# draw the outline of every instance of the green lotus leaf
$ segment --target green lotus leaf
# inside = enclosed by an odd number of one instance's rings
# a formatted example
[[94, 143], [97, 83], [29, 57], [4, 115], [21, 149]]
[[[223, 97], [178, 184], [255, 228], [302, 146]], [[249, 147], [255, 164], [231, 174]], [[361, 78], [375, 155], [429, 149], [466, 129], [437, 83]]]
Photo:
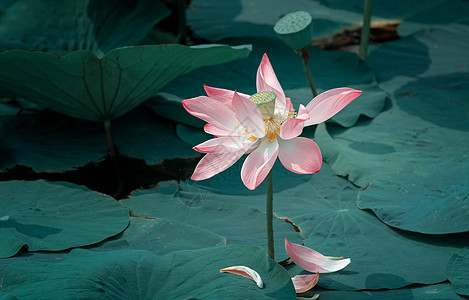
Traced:
[[[467, 62], [469, 58], [469, 54], [465, 47], [469, 42], [469, 26], [461, 24], [453, 24], [418, 32], [413, 35], [394, 41], [383, 44], [368, 55], [367, 63], [375, 70], [377, 80], [382, 88], [395, 95], [429, 89], [469, 89], [469, 66]], [[466, 2], [465, 7], [469, 7]]]
[[329, 134], [324, 126], [318, 126], [315, 137], [323, 153], [323, 157], [339, 175], [346, 176], [354, 183], [364, 188], [359, 194], [358, 207], [365, 209], [372, 209], [377, 216], [387, 224], [402, 229], [432, 234], [455, 233], [469, 231], [469, 210], [465, 209], [468, 205], [467, 193], [469, 180], [461, 174], [467, 174], [469, 167], [467, 152], [469, 137], [469, 113], [461, 108], [468, 105], [469, 90], [449, 91], [428, 90], [397, 98], [392, 108], [378, 116], [366, 126], [358, 126], [345, 131], [331, 129]]
[[[264, 250], [256, 247], [235, 245], [196, 250], [173, 252], [163, 256], [158, 256], [145, 250], [127, 250], [107, 252], [95, 252], [79, 249], [73, 250], [67, 258], [57, 263], [19, 262], [9, 267], [5, 275], [2, 292], [4, 295], [8, 293], [22, 299], [37, 299], [41, 297], [64, 299], [77, 296], [84, 299], [92, 299], [104, 297], [115, 299], [135, 298], [140, 299], [288, 299], [296, 299], [295, 291], [288, 273], [285, 269], [268, 258]], [[221, 273], [220, 269], [236, 265], [244, 265], [256, 270], [264, 281], [264, 288], [260, 289], [252, 280], [233, 274]]]
[[250, 51], [248, 46], [233, 47], [221, 45], [205, 45], [189, 47], [180, 45], [156, 45], [154, 46], [140, 46], [121, 48], [110, 51], [104, 57], [99, 58], [90, 51], [76, 51], [62, 57], [40, 52], [34, 52], [15, 50], [0, 53], [0, 95], [22, 97], [32, 102], [70, 116], [85, 120], [102, 121], [114, 119], [126, 113], [146, 100], [157, 91], [176, 77], [199, 67], [224, 63], [236, 59], [246, 57]]
[[[363, 16], [363, 2], [349, 1], [317, 1], [303, 0], [287, 2], [283, 1], [261, 0], [254, 1], [242, 0], [235, 0], [224, 2], [213, 0], [197, 0], [192, 3], [187, 12], [188, 23], [196, 33], [206, 39], [217, 41], [225, 38], [242, 37], [276, 37], [273, 27], [280, 18], [291, 12], [302, 10], [311, 14], [313, 21], [313, 39], [328, 38], [341, 29], [353, 27], [362, 24]], [[425, 8], [428, 4], [413, 0], [404, 2], [398, 1], [375, 3], [373, 7], [373, 21], [394, 22], [402, 17]], [[442, 0], [429, 0], [429, 4], [442, 2]]]
[[[423, 2], [416, 0], [399, 0], [395, 1], [386, 1], [373, 3], [372, 11], [373, 15], [373, 21], [379, 22], [384, 19], [391, 20], [398, 20], [405, 19], [417, 13], [424, 11], [429, 8], [434, 7], [446, 1], [444, 0], [430, 0]], [[364, 3], [356, 1], [340, 0], [334, 0], [336, 1], [321, 2], [321, 4], [332, 9], [341, 10], [363, 14], [363, 9]]]
[[2, 9], [0, 16], [0, 51], [17, 49], [43, 51], [59, 55], [63, 55], [76, 50], [89, 50], [99, 56], [115, 48], [125, 46], [133, 46], [140, 42], [154, 25], [170, 14], [170, 10], [160, 1], [146, 0], [141, 1], [121, 0], [114, 1], [106, 0], [18, 0], [12, 2], [10, 6]]
[[469, 250], [465, 250], [453, 255], [450, 259], [447, 266], [447, 271], [446, 276], [451, 283], [453, 290], [460, 295], [469, 296], [469, 281], [468, 277], [469, 271]]
[[410, 15], [406, 16], [398, 27], [398, 32], [400, 36], [408, 36], [426, 29], [444, 27], [449, 24], [454, 23], [467, 23], [469, 20], [468, 14], [469, 10], [469, 4], [463, 0], [457, 0], [453, 1], [426, 1], [425, 3], [419, 2], [422, 10], [416, 11]]
[[320, 290], [316, 291], [320, 294], [320, 300], [340, 300], [344, 299], [353, 300], [370, 300], [375, 299], [392, 300], [394, 299], [405, 300], [422, 299], [420, 300], [440, 299], [451, 300], [458, 299], [463, 300], [464, 298], [456, 294], [448, 283], [440, 283], [442, 284], [408, 287], [393, 290], [371, 291], [359, 291], [355, 292], [347, 291], [340, 291]]
[[0, 200], [1, 204], [0, 215], [0, 257], [4, 258], [14, 255], [26, 244], [29, 251], [38, 251], [42, 250], [57, 251], [79, 246], [84, 246], [96, 243], [121, 232], [127, 227], [129, 220], [128, 210], [117, 203], [111, 197], [98, 193], [75, 188], [68, 188], [63, 185], [49, 183], [43, 180], [29, 182], [21, 181], [10, 181], [0, 182]]
[[159, 218], [145, 218], [131, 217], [129, 227], [119, 235], [96, 246], [87, 247], [89, 250], [96, 251], [129, 250], [147, 250], [158, 255], [163, 255], [174, 251], [183, 250], [191, 250], [222, 245], [226, 245], [226, 239], [219, 235], [196, 226], [191, 225], [180, 222]]
[[[0, 169], [11, 168], [17, 165], [27, 166], [39, 172], [57, 172], [70, 170], [85, 165], [90, 162], [99, 162], [106, 154], [106, 145], [103, 136], [103, 126], [96, 123], [72, 118], [47, 110], [33, 115], [7, 116], [0, 118]], [[201, 155], [176, 136], [176, 124], [153, 114], [150, 109], [141, 106], [113, 123], [115, 141], [120, 152], [129, 157], [143, 159], [149, 165], [161, 164], [165, 159], [184, 158], [195, 158]]]
[[[241, 205], [231, 200], [229, 196], [221, 197], [214, 195], [210, 189], [198, 187], [196, 183], [182, 183], [178, 185], [172, 182], [160, 183], [156, 190], [152, 190], [135, 193], [133, 197], [121, 200], [122, 204], [130, 208], [133, 215], [154, 218], [164, 218], [190, 224], [216, 233], [226, 238], [228, 244], [245, 244], [258, 246], [266, 249], [267, 244], [265, 230], [265, 213], [256, 208], [245, 205]], [[278, 219], [274, 219], [274, 233], [276, 237], [276, 259], [280, 261], [288, 258], [283, 245], [285, 236], [293, 242], [301, 242], [300, 238], [291, 225]]]
[[191, 146], [187, 144], [177, 137], [177, 124], [171, 121], [154, 114], [150, 109], [144, 107], [140, 107], [115, 121], [113, 125], [115, 142], [120, 152], [130, 157], [144, 159], [147, 164], [152, 165], [161, 164], [166, 159], [183, 158], [196, 158], [201, 154], [193, 150]]
[[98, 161], [106, 155], [106, 145], [102, 135], [102, 128], [94, 123], [74, 119], [48, 111], [44, 111], [34, 115], [8, 116], [0, 118], [0, 164], [0, 169], [11, 168], [18, 164], [30, 167], [37, 171], [45, 172], [70, 170], [76, 167], [82, 166], [92, 161]]
[[5, 300], [16, 300], [18, 299], [14, 296], [10, 294], [5, 294], [7, 295], [2, 295], [4, 296], [0, 297], [0, 299]]
[[182, 140], [188, 144], [192, 146], [194, 146], [212, 138], [212, 136], [206, 133], [199, 128], [182, 124], [178, 124], [176, 128], [177, 136]]
[[[346, 179], [337, 176], [327, 164], [323, 164], [320, 172], [312, 175], [302, 175], [291, 173], [278, 162], [274, 167], [273, 179], [274, 187], [274, 216], [291, 222], [302, 237], [304, 245], [325, 255], [334, 257], [343, 256], [351, 259], [351, 264], [341, 271], [320, 276], [319, 285], [325, 288], [338, 290], [387, 289], [397, 289], [414, 283], [425, 284], [435, 284], [445, 280], [447, 262], [454, 253], [469, 245], [469, 237], [467, 233], [454, 235], [449, 238], [445, 235], [439, 236], [429, 236], [401, 231], [389, 227], [368, 211], [360, 210], [356, 205], [357, 195], [361, 190]], [[250, 191], [245, 188], [240, 178], [241, 161], [229, 169], [207, 180], [197, 182], [198, 185], [211, 190], [210, 199], [222, 201], [227, 205], [231, 203], [256, 208], [265, 211], [265, 185], [261, 184], [256, 190]], [[291, 276], [307, 272], [296, 266], [291, 270]], [[197, 197], [197, 190], [184, 192], [185, 198]], [[275, 239], [284, 241], [286, 236], [276, 234]], [[279, 251], [285, 246], [276, 244], [275, 250]]]
[[[145, 104], [151, 107], [158, 114], [184, 124], [202, 128], [204, 124], [201, 120], [189, 116], [180, 103], [184, 99], [205, 95], [203, 85], [234, 90], [248, 94], [256, 93], [256, 75], [257, 69], [264, 53], [267, 54], [280, 83], [285, 91], [287, 97], [291, 98], [294, 108], [298, 109], [300, 104], [307, 105], [313, 97], [303, 70], [301, 58], [297, 55], [286, 45], [277, 39], [258, 38], [253, 45], [253, 52], [248, 58], [233, 64], [204, 68], [188, 74], [177, 79], [164, 88], [160, 93]], [[386, 97], [386, 93], [378, 87], [374, 77], [374, 72], [353, 53], [342, 51], [325, 51], [312, 47], [308, 47], [311, 55], [310, 65], [313, 78], [319, 92], [334, 88], [347, 86], [365, 91], [361, 96], [332, 118], [332, 121], [336, 122], [345, 127], [353, 126], [362, 115], [372, 118], [379, 114], [383, 108]], [[241, 43], [247, 39], [231, 39], [223, 42]]]
[[[105, 252], [119, 250], [146, 250], [158, 255], [163, 255], [173, 251], [184, 250], [191, 250], [212, 247], [226, 244], [225, 238], [212, 232], [204, 230], [202, 228], [178, 222], [164, 219], [152, 219], [131, 217], [129, 226], [120, 234], [114, 237], [107, 239], [100, 243], [84, 247], [90, 251], [101, 252]], [[70, 251], [50, 252], [30, 252], [22, 250], [12, 257], [6, 258], [0, 260], [0, 287], [6, 269], [15, 262], [26, 261], [32, 261], [52, 263], [63, 259], [67, 257]]]

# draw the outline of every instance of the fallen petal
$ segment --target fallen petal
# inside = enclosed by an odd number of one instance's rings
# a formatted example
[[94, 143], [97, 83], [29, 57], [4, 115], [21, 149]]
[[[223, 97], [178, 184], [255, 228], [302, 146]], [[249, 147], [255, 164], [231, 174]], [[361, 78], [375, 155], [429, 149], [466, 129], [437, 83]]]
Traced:
[[240, 275], [247, 278], [251, 279], [256, 282], [257, 286], [262, 289], [264, 287], [262, 279], [258, 273], [254, 270], [248, 267], [244, 266], [231, 266], [233, 267], [229, 267], [221, 269], [220, 272], [224, 272], [229, 273]]
[[292, 278], [292, 281], [294, 285], [296, 293], [303, 293], [313, 288], [317, 283], [319, 279], [319, 273], [315, 273], [317, 274], [305, 275], [298, 275]]
[[313, 273], [326, 273], [335, 272], [340, 270], [346, 267], [351, 261], [349, 258], [345, 259], [342, 257], [327, 257], [316, 251], [304, 246], [288, 242], [285, 238], [285, 247], [287, 253], [294, 263], [304, 269]]
[[317, 294], [313, 295], [313, 296], [309, 298], [305, 297], [297, 297], [297, 300], [315, 300], [319, 299], [320, 294]]

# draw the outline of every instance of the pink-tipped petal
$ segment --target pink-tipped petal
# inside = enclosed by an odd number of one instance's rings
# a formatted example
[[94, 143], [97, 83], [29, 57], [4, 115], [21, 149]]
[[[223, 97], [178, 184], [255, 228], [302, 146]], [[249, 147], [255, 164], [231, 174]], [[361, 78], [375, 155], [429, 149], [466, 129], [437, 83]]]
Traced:
[[191, 178], [193, 180], [202, 180], [207, 179], [225, 170], [234, 164], [245, 152], [244, 148], [243, 150], [238, 151], [220, 154], [216, 153], [209, 153], [204, 156], [199, 162]]
[[355, 90], [350, 88], [336, 88], [324, 92], [314, 98], [306, 107], [308, 111], [310, 116], [309, 120], [305, 122], [305, 126], [313, 125], [321, 123], [325, 121], [330, 118], [336, 114], [362, 93], [362, 91]]
[[276, 100], [276, 106], [275, 113], [281, 113], [285, 112], [286, 103], [285, 94], [279, 82], [271, 64], [268, 58], [267, 54], [264, 54], [260, 64], [257, 71], [256, 84], [257, 88], [257, 92], [270, 91], [275, 93], [277, 97]]
[[220, 272], [224, 272], [229, 273], [240, 275], [247, 278], [251, 279], [255, 282], [258, 287], [262, 289], [264, 286], [262, 279], [258, 273], [254, 270], [248, 267], [244, 266], [232, 266], [234, 267], [229, 267], [221, 269]]
[[322, 156], [319, 148], [315, 142], [307, 138], [298, 137], [288, 140], [278, 139], [279, 147], [279, 153], [278, 151], [279, 158], [283, 166], [294, 173], [303, 174], [311, 174], [316, 173], [320, 170], [322, 163]]
[[234, 113], [226, 106], [224, 104], [209, 98], [205, 96], [200, 96], [195, 98], [184, 100], [182, 102], [183, 107], [192, 115], [227, 131], [238, 126], [238, 122]]
[[243, 182], [248, 189], [253, 190], [263, 181], [273, 166], [277, 157], [279, 147], [277, 141], [275, 140], [271, 142], [262, 140], [258, 148], [251, 152], [248, 156], [243, 164], [241, 171], [241, 177]]
[[289, 119], [288, 119], [281, 125], [280, 132], [280, 137], [285, 140], [291, 139], [301, 134], [304, 126], [304, 122], [309, 119], [309, 114], [305, 107], [302, 105], [300, 105], [297, 117]]
[[225, 153], [238, 151], [242, 149], [248, 149], [253, 142], [249, 140], [244, 136], [240, 137], [220, 137], [208, 140], [192, 148], [196, 151], [203, 153]]
[[262, 116], [260, 111], [257, 107], [255, 103], [249, 100], [242, 97], [235, 91], [233, 98], [232, 106], [237, 119], [239, 122], [248, 132], [256, 137], [261, 138], [265, 135], [265, 128]]
[[292, 281], [294, 285], [296, 293], [302, 293], [306, 292], [314, 287], [317, 283], [319, 279], [319, 273], [315, 273], [317, 274], [305, 275], [298, 275], [292, 278]]
[[234, 136], [232, 137], [240, 136], [244, 135], [242, 131], [241, 132], [241, 127], [239, 126], [230, 131], [227, 131], [226, 128], [224, 129], [219, 128], [213, 124], [207, 123], [204, 127], [204, 131], [209, 134], [211, 134], [217, 137], [223, 137]]
[[[220, 88], [216, 88], [207, 86], [204, 85], [204, 87], [205, 91], [210, 98], [217, 100], [221, 102], [231, 109], [232, 107], [232, 101], [234, 93], [234, 91]], [[244, 98], [249, 99], [250, 96], [245, 94], [241, 93], [238, 92], [238, 95]]]
[[307, 247], [289, 242], [285, 238], [285, 248], [287, 253], [293, 262], [300, 267], [304, 269], [313, 273], [326, 273], [335, 272], [340, 270], [344, 268], [350, 263], [350, 259], [338, 258], [327, 257]]
[[286, 112], [289, 112], [294, 110], [294, 108], [290, 98], [286, 98]]

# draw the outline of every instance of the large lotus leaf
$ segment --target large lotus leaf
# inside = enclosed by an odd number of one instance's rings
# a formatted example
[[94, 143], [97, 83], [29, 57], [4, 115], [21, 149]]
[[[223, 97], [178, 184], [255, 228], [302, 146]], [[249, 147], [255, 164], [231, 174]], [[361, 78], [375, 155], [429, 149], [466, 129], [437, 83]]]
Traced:
[[6, 181], [0, 183], [0, 216], [0, 257], [8, 257], [17, 253], [26, 244], [29, 251], [45, 250], [50, 251], [62, 250], [79, 246], [84, 246], [96, 243], [121, 232], [127, 227], [129, 220], [128, 210], [117, 203], [111, 197], [98, 193], [75, 188], [69, 188], [59, 184], [52, 184], [42, 180], [28, 182], [22, 181]]
[[[345, 269], [335, 273], [320, 275], [319, 285], [326, 288], [343, 290], [378, 289], [384, 288], [389, 289], [399, 288], [413, 283], [434, 284], [445, 280], [446, 265], [450, 257], [461, 248], [469, 246], [469, 234], [462, 234], [447, 236], [427, 236], [395, 230], [384, 224], [370, 212], [361, 210], [356, 205], [356, 198], [360, 189], [345, 179], [337, 176], [332, 172], [327, 164], [323, 164], [320, 172], [312, 175], [300, 175], [291, 173], [279, 163], [274, 166], [273, 180], [274, 186], [274, 213], [277, 218], [286, 219], [294, 224], [302, 237], [305, 245], [329, 256], [342, 256], [350, 258], [352, 262]], [[225, 203], [235, 203], [265, 210], [265, 188], [263, 183], [254, 191], [249, 191], [239, 179], [241, 164], [237, 163], [231, 168], [199, 184], [211, 189], [210, 199], [219, 199]], [[186, 197], [197, 197], [197, 190], [185, 192]], [[292, 277], [302, 271], [298, 266], [292, 269]], [[278, 234], [274, 238], [284, 240], [285, 236]], [[276, 245], [276, 251], [280, 249]]]
[[[344, 27], [352, 27], [363, 24], [363, 1], [322, 1], [300, 0], [293, 1], [273, 0], [259, 0], [255, 1], [245, 0], [218, 1], [214, 0], [194, 0], [187, 13], [188, 23], [197, 34], [207, 39], [217, 41], [224, 38], [233, 37], [277, 37], [272, 27], [280, 18], [289, 13], [300, 10], [309, 12], [313, 20], [313, 38], [318, 39], [331, 36]], [[422, 9], [436, 2], [440, 2], [443, 0], [435, 0], [427, 1], [423, 4], [417, 0], [411, 1], [376, 1], [373, 8], [373, 21], [383, 22], [388, 21], [394, 22], [403, 16]]]
[[179, 45], [156, 45], [154, 46], [140, 46], [121, 48], [110, 51], [104, 57], [99, 58], [90, 51], [76, 51], [62, 57], [41, 52], [17, 51], [13, 50], [0, 53], [0, 93], [4, 96], [11, 96], [22, 97], [32, 102], [76, 118], [94, 121], [102, 121], [116, 118], [126, 113], [147, 99], [157, 91], [176, 77], [199, 67], [218, 64], [245, 57], [250, 53], [248, 46], [231, 47], [224, 45], [207, 45], [190, 47]]
[[199, 128], [182, 124], [178, 124], [176, 128], [176, 132], [178, 137], [189, 145], [194, 146], [214, 137], [206, 133]]
[[[469, 20], [469, 2], [462, 0], [454, 0], [450, 1], [425, 1], [425, 3], [419, 1], [420, 5], [424, 4], [427, 7], [404, 18], [404, 19], [400, 25], [399, 23], [398, 32], [400, 36], [407, 36], [424, 29], [439, 27], [443, 27], [448, 24], [455, 23], [467, 23]], [[427, 2], [434, 2], [427, 6]]]
[[[343, 290], [372, 289], [386, 288], [390, 289], [399, 288], [414, 283], [432, 284], [444, 281], [446, 264], [449, 258], [458, 249], [468, 246], [468, 235], [433, 237], [412, 233], [400, 232], [388, 227], [367, 211], [363, 211], [357, 208], [355, 202], [358, 189], [346, 180], [335, 176], [325, 164], [320, 173], [291, 190], [286, 190], [273, 197], [284, 200], [277, 202], [276, 214], [280, 217], [286, 217], [299, 228], [305, 245], [326, 255], [350, 257], [352, 262], [343, 270], [339, 272], [325, 275], [320, 277], [319, 285], [328, 288]], [[302, 272], [298, 267], [295, 272]]]
[[[129, 226], [120, 234], [97, 244], [91, 245], [84, 248], [92, 251], [105, 252], [117, 250], [146, 250], [161, 255], [180, 250], [191, 250], [211, 247], [214, 246], [225, 245], [226, 241], [224, 237], [198, 227], [179, 222], [162, 219], [152, 219], [131, 217]], [[8, 258], [0, 259], [0, 286], [2, 286], [2, 280], [7, 267], [16, 262], [22, 261], [53, 262], [63, 259], [68, 256], [69, 251], [51, 252], [34, 252], [20, 251], [15, 256]]]
[[467, 194], [468, 188], [468, 178], [462, 174], [468, 174], [469, 166], [467, 151], [469, 144], [469, 114], [467, 110], [469, 90], [447, 91], [431, 90], [397, 98], [393, 108], [377, 117], [368, 125], [355, 127], [345, 131], [331, 131], [331, 136], [323, 126], [318, 126], [315, 137], [322, 150], [323, 156], [338, 174], [346, 176], [357, 185], [367, 188], [360, 192], [358, 204], [361, 208], [370, 208], [385, 222], [389, 225], [407, 230], [437, 234], [469, 231], [469, 214]]
[[[56, 263], [24, 262], [17, 263], [9, 267], [4, 278], [3, 294], [9, 293], [22, 299], [38, 299], [42, 297], [62, 299], [77, 297], [81, 299], [94, 299], [98, 298], [123, 299], [133, 298], [138, 299], [296, 299], [294, 288], [288, 273], [285, 269], [268, 258], [264, 250], [255, 247], [235, 245], [197, 250], [173, 252], [163, 256], [158, 256], [148, 251], [138, 250], [103, 252], [95, 252], [83, 250], [73, 250], [66, 260]], [[264, 288], [260, 289], [253, 281], [239, 275], [220, 273], [220, 269], [235, 265], [244, 265], [256, 270], [264, 281]]]
[[[69, 170], [85, 165], [90, 162], [96, 162], [102, 159], [106, 154], [106, 147], [104, 131], [102, 124], [75, 119], [46, 110], [35, 115], [0, 117], [0, 169], [13, 167], [17, 164], [30, 167], [39, 172], [57, 172]], [[194, 158], [200, 155], [188, 145], [176, 137], [176, 123], [155, 115], [149, 109], [139, 108], [113, 122], [113, 133], [116, 144], [122, 154], [130, 157], [144, 159], [147, 164], [154, 165], [162, 163], [165, 159], [184, 158]]]
[[463, 88], [469, 88], [469, 66], [467, 62], [469, 58], [469, 53], [466, 46], [469, 42], [469, 25], [451, 24], [441, 27], [422, 31], [405, 38], [384, 44], [370, 54], [367, 61], [374, 68], [379, 85], [389, 92], [396, 94], [413, 92], [417, 90], [440, 88], [446, 89]]
[[100, 56], [114, 48], [135, 45], [143, 39], [151, 28], [158, 22], [170, 14], [170, 10], [159, 0], [145, 0], [141, 1], [123, 0], [69, 0], [65, 1], [57, 0], [16, 0], [9, 7], [1, 10], [0, 19], [0, 51], [16, 49], [44, 51], [58, 55], [64, 55], [71, 51], [78, 50], [89, 50]]
[[0, 169], [13, 167], [17, 164], [30, 167], [37, 171], [62, 171], [85, 165], [91, 161], [97, 161], [106, 155], [106, 145], [102, 127], [97, 124], [85, 121], [73, 119], [49, 111], [45, 111], [34, 115], [9, 116], [0, 118]]
[[[204, 68], [181, 77], [174, 81], [166, 87], [153, 99], [147, 103], [159, 114], [190, 126], [202, 127], [204, 123], [193, 117], [189, 117], [180, 103], [183, 99], [191, 98], [201, 95], [206, 95], [203, 89], [204, 85], [234, 90], [248, 94], [256, 93], [256, 72], [264, 53], [266, 53], [286, 94], [292, 101], [296, 110], [301, 103], [306, 106], [312, 98], [312, 93], [310, 89], [302, 67], [301, 58], [279, 40], [273, 39], [259, 39], [254, 40], [253, 52], [248, 58], [234, 64]], [[310, 66], [314, 80], [319, 92], [333, 88], [348, 86], [365, 91], [362, 95], [331, 119], [343, 126], [353, 126], [361, 114], [373, 118], [382, 110], [386, 96], [385, 92], [378, 87], [374, 77], [373, 70], [360, 60], [355, 54], [343, 51], [324, 51], [313, 47], [309, 47], [311, 55]], [[237, 43], [245, 41], [241, 39], [224, 41]]]
[[[245, 205], [239, 205], [228, 196], [213, 195], [211, 189], [201, 188], [194, 184], [183, 183], [179, 186], [171, 182], [167, 183], [160, 183], [160, 187], [155, 190], [141, 193], [127, 199], [121, 200], [122, 204], [130, 208], [133, 215], [144, 217], [165, 218], [169, 220], [174, 220], [197, 226], [216, 233], [225, 237], [228, 244], [247, 244], [266, 248], [265, 213], [256, 208]], [[283, 243], [285, 237], [294, 242], [301, 242], [300, 238], [292, 226], [287, 223], [275, 218], [274, 223], [274, 230], [276, 238], [276, 259], [280, 261], [287, 258]]]
[[[428, 8], [433, 7], [447, 0], [429, 0], [424, 2], [417, 0], [397, 0], [395, 1], [377, 1], [373, 3], [372, 12], [372, 20], [379, 22], [381, 18], [392, 19], [405, 19]], [[359, 0], [335, 0], [333, 1], [327, 1], [323, 2], [319, 1], [324, 6], [334, 9], [355, 12], [363, 15], [363, 2]]]
[[469, 191], [469, 179], [462, 174], [469, 174], [469, 158], [458, 159], [443, 161], [438, 164], [423, 167], [415, 171], [404, 171], [399, 174], [389, 176], [379, 179], [373, 180], [365, 191], [360, 192], [357, 203], [360, 209], [371, 209], [384, 223], [397, 228], [431, 234], [459, 233], [469, 231], [469, 200], [467, 196]]
[[118, 119], [113, 122], [113, 132], [115, 141], [119, 151], [127, 156], [137, 158], [144, 159], [147, 164], [154, 165], [162, 163], [165, 159], [184, 158], [195, 158], [201, 155], [192, 149], [192, 147], [179, 139], [176, 134], [176, 125], [173, 121], [166, 119], [154, 114], [150, 109], [142, 107]]
[[191, 250], [227, 244], [225, 238], [213, 232], [205, 230], [199, 227], [172, 220], [157, 218], [147, 218], [131, 217], [129, 227], [118, 236], [109, 240], [105, 241], [99, 245], [88, 247], [89, 250], [98, 251], [127, 250], [147, 250], [159, 255], [163, 255], [174, 251], [183, 250]]
[[370, 300], [374, 299], [387, 300], [393, 300], [397, 299], [402, 300], [412, 300], [417, 299], [422, 300], [443, 299], [447, 300], [460, 299], [465, 299], [454, 292], [448, 283], [440, 283], [442, 284], [409, 287], [393, 290], [371, 291], [360, 291], [356, 292], [346, 291], [338, 291], [320, 290], [316, 291], [320, 294], [320, 300], [341, 300], [345, 299], [350, 300]]
[[450, 281], [455, 292], [461, 295], [469, 296], [469, 276], [468, 278], [469, 270], [469, 251], [467, 248], [465, 251], [461, 251], [461, 253], [454, 254], [448, 262], [446, 276]]

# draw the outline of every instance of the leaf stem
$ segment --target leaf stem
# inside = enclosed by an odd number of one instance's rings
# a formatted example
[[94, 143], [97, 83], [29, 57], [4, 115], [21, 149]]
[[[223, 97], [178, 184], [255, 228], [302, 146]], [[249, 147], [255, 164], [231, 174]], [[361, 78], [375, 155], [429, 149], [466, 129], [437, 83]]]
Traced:
[[266, 194], [266, 225], [267, 237], [268, 255], [270, 258], [275, 259], [274, 248], [273, 222], [273, 173], [272, 168], [266, 178], [266, 187], [267, 185]]
[[116, 152], [117, 154], [116, 148], [113, 137], [111, 127], [111, 123], [109, 119], [107, 119], [104, 121], [104, 125], [105, 131], [107, 144], [108, 150], [108, 154], [112, 157], [116, 157]]
[[361, 35], [359, 52], [359, 56], [361, 60], [366, 61], [370, 32], [370, 25], [371, 21], [372, 9], [373, 0], [365, 0], [364, 2], [364, 6], [363, 23]]
[[178, 32], [179, 38], [179, 43], [183, 45], [186, 45], [187, 43], [186, 39], [187, 35], [187, 28], [186, 7], [186, 0], [178, 0], [178, 18], [179, 28]]
[[317, 96], [317, 93], [313, 79], [309, 69], [309, 64], [308, 64], [310, 56], [310, 55], [306, 47], [303, 48], [299, 50], [299, 54], [302, 59], [303, 67], [305, 74], [311, 89], [313, 96], [313, 98]]
[[104, 121], [104, 125], [107, 143], [108, 151], [108, 153], [112, 161], [113, 169], [114, 169], [114, 173], [117, 183], [117, 187], [115, 192], [113, 196], [117, 199], [119, 198], [122, 192], [123, 188], [123, 182], [122, 178], [119, 164], [118, 159], [118, 153], [113, 137], [111, 127], [111, 122], [108, 118]]

